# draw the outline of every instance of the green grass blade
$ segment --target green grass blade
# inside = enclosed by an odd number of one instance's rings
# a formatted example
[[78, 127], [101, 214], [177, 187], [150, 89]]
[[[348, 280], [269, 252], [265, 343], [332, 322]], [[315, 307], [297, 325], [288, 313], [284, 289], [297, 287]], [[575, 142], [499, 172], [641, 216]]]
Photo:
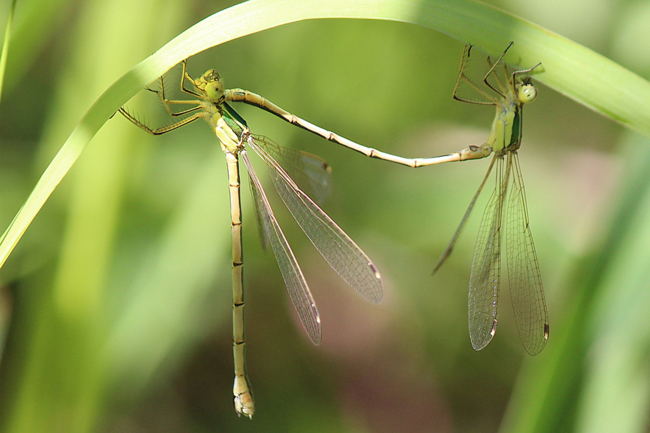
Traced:
[[7, 61], [8, 52], [10, 43], [11, 32], [11, 28], [13, 20], [15, 9], [16, 4], [16, 0], [12, 0], [7, 20], [7, 24], [5, 34], [2, 50], [2, 52], [0, 55], [0, 103], [2, 98], [2, 92]]
[[82, 119], [44, 173], [29, 197], [2, 237], [0, 245], [0, 267], [9, 255], [47, 199], [74, 163], [90, 140], [117, 109], [143, 88], [182, 60], [214, 46], [254, 33], [282, 25], [307, 19], [334, 18], [376, 19], [407, 22], [435, 29], [461, 41], [471, 43], [489, 54], [498, 55], [510, 41], [517, 41], [508, 54], [507, 61], [524, 66], [531, 66], [542, 60], [542, 67], [535, 69], [535, 78], [577, 101], [650, 137], [650, 106], [646, 103], [650, 98], [650, 84], [632, 72], [580, 45], [529, 22], [477, 1], [465, 0], [450, 3], [444, 0], [378, 0], [371, 2], [350, 2], [346, 0], [252, 0], [214, 14], [185, 31], [123, 76], [101, 96]]

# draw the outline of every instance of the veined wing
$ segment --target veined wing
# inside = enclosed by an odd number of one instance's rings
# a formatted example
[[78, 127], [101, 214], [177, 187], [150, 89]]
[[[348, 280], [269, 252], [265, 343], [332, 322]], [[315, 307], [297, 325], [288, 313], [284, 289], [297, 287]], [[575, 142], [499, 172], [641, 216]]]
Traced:
[[302, 151], [281, 146], [268, 138], [262, 136], [252, 135], [256, 141], [257, 144], [274, 158], [303, 192], [307, 194], [311, 199], [321, 206], [326, 201], [331, 191], [331, 169], [325, 160], [315, 155]]
[[[261, 187], [258, 188], [255, 183], [251, 180], [249, 184], [254, 205], [257, 222], [258, 231], [261, 245], [263, 251], [267, 251], [269, 247], [270, 241], [270, 237], [265, 220], [266, 218], [263, 211], [262, 206], [263, 200], [260, 194]], [[249, 170], [249, 178], [251, 177]]]
[[267, 165], [276, 189], [297, 222], [313, 244], [334, 270], [353, 288], [365, 298], [374, 303], [381, 302], [383, 295], [382, 285], [379, 273], [370, 259], [342, 229], [313, 201], [300, 189], [287, 173], [256, 141], [265, 142], [267, 138], [258, 136], [254, 137], [250, 136], [247, 143], [254, 149]]
[[[317, 203], [321, 204], [325, 202], [329, 196], [331, 189], [331, 169], [325, 160], [315, 155], [305, 152], [281, 146], [266, 137], [257, 136], [253, 135], [256, 139], [259, 145], [276, 159], [299, 187]], [[259, 232], [262, 248], [266, 251], [269, 245], [268, 236], [263, 223], [263, 219], [257, 200], [254, 200]], [[254, 197], [255, 193], [252, 183], [251, 182], [251, 189]]]
[[549, 327], [549, 321], [538, 262], [529, 223], [524, 186], [519, 164], [517, 152], [509, 152], [508, 157], [512, 173], [512, 185], [508, 200], [506, 212], [506, 247], [510, 289], [515, 318], [522, 343], [526, 351], [533, 356], [539, 354], [543, 349], [548, 339]]
[[290, 247], [274, 215], [271, 207], [245, 150], [241, 150], [240, 154], [247, 168], [253, 189], [253, 195], [260, 213], [263, 224], [289, 293], [290, 297], [307, 332], [314, 344], [320, 344], [322, 335], [320, 317], [315, 302], [300, 268]]
[[496, 175], [495, 188], [486, 206], [480, 226], [472, 263], [469, 287], [469, 322], [470, 338], [474, 349], [478, 351], [484, 348], [492, 339], [496, 331], [497, 324], [501, 252], [501, 234], [503, 201], [508, 182], [508, 171], [504, 172], [504, 156], [495, 155]]

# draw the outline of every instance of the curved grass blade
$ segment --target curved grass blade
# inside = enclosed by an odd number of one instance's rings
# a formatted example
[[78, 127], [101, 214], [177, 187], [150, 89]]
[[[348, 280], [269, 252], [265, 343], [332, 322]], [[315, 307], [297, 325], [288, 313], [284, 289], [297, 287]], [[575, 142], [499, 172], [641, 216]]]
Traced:
[[4, 86], [4, 79], [11, 37], [11, 31], [15, 9], [16, 4], [17, 0], [12, 0], [11, 2], [7, 19], [7, 23], [5, 31], [4, 40], [1, 53], [0, 54], [0, 102], [2, 98], [2, 90]]
[[[646, 103], [650, 98], [650, 83], [612, 61], [580, 45], [532, 23], [479, 2], [468, 0], [459, 0], [452, 3], [441, 0], [377, 0], [373, 2], [351, 2], [344, 0], [291, 1], [254, 0], [239, 4], [208, 17], [185, 31], [128, 72], [102, 95], [81, 120], [43, 174], [29, 197], [0, 238], [0, 267], [4, 263], [45, 202], [76, 161], [88, 142], [102, 126], [127, 100], [182, 60], [222, 43], [277, 26], [302, 20], [320, 18], [336, 18], [379, 19], [408, 22], [435, 29], [459, 40], [474, 43], [487, 53], [496, 53], [510, 40], [517, 40], [519, 46], [510, 51], [518, 64], [532, 64], [541, 60], [546, 67], [535, 78], [590, 108], [646, 135], [650, 135], [650, 106]], [[485, 32], [485, 28], [499, 29], [501, 31]]]

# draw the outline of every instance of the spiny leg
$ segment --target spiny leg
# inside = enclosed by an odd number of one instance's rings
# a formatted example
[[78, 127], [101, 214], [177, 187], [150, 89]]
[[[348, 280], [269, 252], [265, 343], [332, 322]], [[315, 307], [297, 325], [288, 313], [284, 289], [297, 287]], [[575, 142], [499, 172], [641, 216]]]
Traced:
[[[456, 84], [452, 96], [453, 99], [463, 102], [480, 105], [495, 105], [497, 102], [495, 98], [477, 85], [465, 74], [465, 70], [470, 60], [472, 45], [466, 45], [463, 54]], [[459, 95], [459, 89], [463, 83], [471, 88], [489, 101], [479, 101], [467, 99]]]
[[181, 89], [184, 93], [192, 95], [198, 98], [202, 98], [200, 97], [204, 96], [192, 90], [185, 87], [185, 81], [186, 79], [190, 81], [193, 85], [195, 84], [195, 80], [190, 76], [186, 69], [187, 61], [188, 60], [183, 60], [182, 65], [183, 63], [183, 67], [181, 79]]
[[[159, 80], [161, 90], [159, 91], [148, 88], [146, 89], [157, 94], [166, 110], [171, 116], [180, 116], [203, 109], [201, 105], [203, 101], [201, 99], [195, 100], [170, 100], [166, 98], [165, 93], [164, 78], [162, 75]], [[183, 74], [181, 78], [181, 90], [186, 93], [199, 98], [203, 97], [198, 93], [194, 92], [185, 88], [184, 84], [186, 75], [193, 84], [194, 82], [185, 71], [186, 67], [186, 61], [183, 61]], [[170, 105], [178, 105], [179, 103], [184, 105], [191, 104], [197, 105], [196, 106], [179, 112], [173, 112]]]
[[543, 63], [539, 62], [537, 64], [530, 68], [522, 70], [519, 70], [512, 72], [511, 79], [514, 86], [515, 80], [516, 75], [521, 74], [527, 74], [531, 72], [542, 64]]
[[[498, 94], [503, 98], [505, 98], [506, 89], [502, 85], [496, 74], [495, 69], [498, 64], [501, 63], [503, 58], [507, 52], [512, 46], [515, 42], [510, 42], [499, 58], [492, 64], [488, 55], [487, 60], [489, 69], [485, 76], [484, 75], [483, 81], [488, 87]], [[501, 92], [492, 86], [488, 79], [492, 73], [495, 73], [497, 83], [501, 89]], [[505, 63], [503, 67], [506, 67]], [[506, 75], [507, 78], [507, 72]]]
[[198, 119], [204, 117], [204, 113], [197, 113], [180, 121], [176, 123], [159, 128], [153, 129], [148, 126], [136, 118], [130, 113], [122, 107], [118, 110], [125, 118], [137, 126], [141, 129], [153, 135], [161, 135], [179, 128], [193, 122]]

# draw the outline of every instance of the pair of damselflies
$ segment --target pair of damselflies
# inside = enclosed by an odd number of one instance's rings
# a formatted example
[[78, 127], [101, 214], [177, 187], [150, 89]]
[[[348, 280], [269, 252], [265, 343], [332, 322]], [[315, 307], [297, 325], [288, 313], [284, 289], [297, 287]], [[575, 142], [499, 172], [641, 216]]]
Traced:
[[[155, 135], [165, 134], [199, 119], [206, 120], [216, 135], [227, 160], [232, 228], [233, 330], [235, 381], [233, 391], [235, 408], [238, 414], [252, 417], [255, 409], [252, 391], [245, 364], [245, 344], [242, 233], [239, 162], [240, 155], [248, 172], [263, 246], [272, 248], [291, 299], [302, 323], [314, 344], [321, 342], [321, 321], [315, 302], [295, 257], [279, 225], [247, 153], [249, 147], [265, 162], [278, 193], [306, 235], [335, 271], [363, 297], [374, 303], [381, 302], [383, 294], [380, 274], [370, 259], [354, 242], [317, 204], [324, 199], [331, 171], [322, 159], [308, 153], [279, 146], [268, 138], [252, 134], [245, 120], [230, 106], [229, 102], [243, 102], [263, 109], [295, 125], [367, 156], [416, 168], [440, 163], [483, 158], [495, 153], [487, 173], [450, 243], [437, 265], [436, 271], [450, 254], [489, 175], [496, 165], [496, 185], [483, 216], [473, 258], [469, 294], [469, 326], [472, 345], [477, 350], [484, 348], [496, 333], [500, 276], [501, 229], [505, 220], [510, 287], [516, 321], [522, 343], [529, 354], [536, 355], [543, 349], [548, 337], [548, 319], [537, 258], [529, 226], [524, 189], [517, 152], [521, 143], [523, 105], [535, 99], [536, 91], [527, 74], [536, 67], [512, 71], [503, 60], [506, 51], [494, 61], [487, 57], [488, 71], [480, 82], [474, 82], [464, 72], [472, 59], [472, 46], [465, 46], [453, 98], [461, 101], [496, 106], [497, 111], [488, 140], [481, 146], [471, 146], [456, 153], [428, 158], [405, 158], [366, 147], [312, 124], [282, 109], [259, 95], [240, 89], [226, 89], [217, 71], [211, 69], [197, 79], [191, 78], [183, 61], [180, 91], [197, 99], [183, 100], [166, 99], [163, 77], [160, 77], [160, 90], [147, 89], [157, 94], [169, 114], [182, 119], [163, 128], [152, 129], [123, 108], [119, 111], [130, 121], [145, 131]], [[479, 99], [470, 99], [460, 95], [462, 87], [471, 90]], [[172, 109], [177, 106], [189, 106], [177, 112]]]

